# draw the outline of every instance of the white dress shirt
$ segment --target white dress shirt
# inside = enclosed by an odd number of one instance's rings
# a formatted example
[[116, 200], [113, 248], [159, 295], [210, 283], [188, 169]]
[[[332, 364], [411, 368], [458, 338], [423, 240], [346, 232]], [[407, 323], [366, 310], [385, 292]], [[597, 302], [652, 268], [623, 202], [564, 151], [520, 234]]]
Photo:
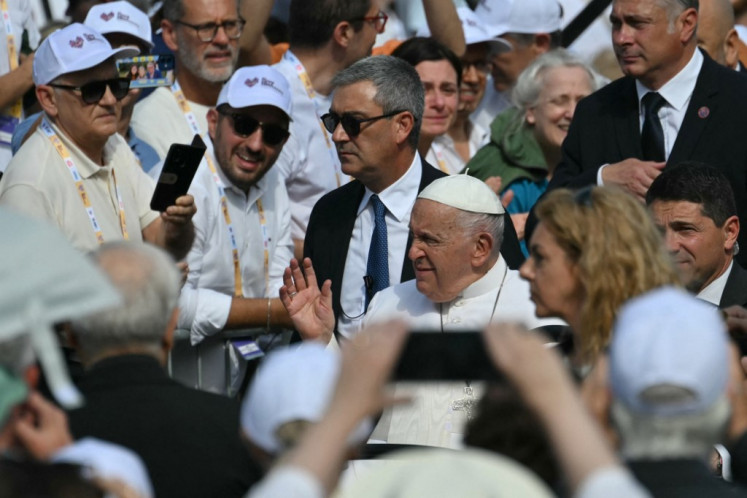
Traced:
[[726, 270], [716, 279], [698, 293], [696, 297], [717, 306], [719, 306], [727, 281], [733, 267], [734, 261], [732, 260]]
[[[662, 126], [664, 137], [665, 159], [669, 158], [686, 113], [687, 108], [691, 99], [704, 59], [699, 49], [696, 49], [691, 59], [685, 67], [657, 91], [666, 101], [657, 112]], [[653, 90], [646, 87], [638, 80], [636, 80], [636, 88], [639, 106], [639, 130], [642, 130], [645, 119], [645, 109], [642, 103], [643, 96]], [[604, 164], [598, 171], [597, 178], [597, 185], [604, 185], [602, 179], [602, 171], [608, 164]]]
[[[699, 49], [696, 49], [691, 59], [684, 68], [660, 88], [658, 92], [667, 102], [659, 108], [657, 113], [661, 122], [664, 135], [665, 156], [668, 160], [685, 116], [686, 111], [692, 96], [704, 59]], [[636, 86], [639, 104], [639, 118], [640, 130], [642, 130], [645, 118], [645, 110], [641, 100], [645, 95], [653, 90], [647, 88], [637, 79]]]
[[[338, 318], [338, 331], [345, 337], [350, 337], [360, 330], [365, 306], [365, 287], [363, 278], [366, 274], [369, 249], [374, 226], [374, 212], [370, 200], [373, 192], [366, 188], [358, 210], [345, 263], [341, 286], [340, 300], [343, 313]], [[389, 275], [389, 284], [394, 285], [400, 282], [408, 236], [411, 211], [417, 197], [422, 175], [421, 159], [417, 152], [407, 172], [393, 184], [378, 194], [379, 198], [386, 208], [386, 215]]]
[[[222, 330], [227, 320], [234, 293], [235, 278], [231, 244], [227, 225], [221, 209], [221, 197], [206, 162], [202, 161], [188, 192], [194, 196], [197, 212], [193, 218], [195, 229], [195, 240], [186, 260], [189, 267], [189, 274], [180, 296], [179, 328], [191, 329], [190, 339], [193, 345]], [[239, 251], [243, 297], [250, 298], [276, 297], [282, 284], [282, 275], [293, 254], [293, 246], [290, 234], [290, 218], [289, 203], [282, 178], [272, 169], [246, 194], [229, 182], [215, 162], [218, 174], [224, 185], [229, 213]], [[262, 201], [269, 241], [269, 287], [266, 287], [262, 230], [257, 203], [258, 198]]]
[[291, 89], [292, 101], [290, 136], [275, 164], [274, 168], [284, 177], [291, 205], [292, 237], [300, 240], [304, 239], [311, 211], [320, 197], [349, 181], [349, 177], [341, 172], [339, 159], [330, 134], [322, 131], [320, 117], [329, 111], [331, 97], [316, 93], [314, 100], [310, 99], [306, 90], [290, 57], [287, 53], [282, 60], [273, 66], [288, 80]]
[[[458, 174], [464, 169], [466, 163], [456, 149], [454, 144], [454, 140], [447, 134], [436, 136], [426, 156], [426, 161], [435, 166], [445, 173], [450, 174]], [[478, 150], [489, 142], [490, 138], [488, 129], [484, 128], [480, 125], [475, 123], [470, 120], [468, 125], [470, 130], [468, 139], [470, 159], [474, 156]]]

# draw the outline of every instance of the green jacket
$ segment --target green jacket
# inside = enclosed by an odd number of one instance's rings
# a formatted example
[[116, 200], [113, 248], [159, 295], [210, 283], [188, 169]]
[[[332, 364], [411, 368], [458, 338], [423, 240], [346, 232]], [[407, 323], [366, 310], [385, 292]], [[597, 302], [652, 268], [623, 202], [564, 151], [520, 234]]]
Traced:
[[548, 168], [543, 153], [530, 128], [519, 120], [519, 110], [515, 108], [508, 108], [497, 116], [491, 124], [491, 133], [490, 142], [481, 148], [467, 164], [464, 169], [469, 169], [468, 174], [482, 180], [499, 175], [502, 179], [502, 192], [515, 180], [524, 178], [536, 181], [546, 177]]

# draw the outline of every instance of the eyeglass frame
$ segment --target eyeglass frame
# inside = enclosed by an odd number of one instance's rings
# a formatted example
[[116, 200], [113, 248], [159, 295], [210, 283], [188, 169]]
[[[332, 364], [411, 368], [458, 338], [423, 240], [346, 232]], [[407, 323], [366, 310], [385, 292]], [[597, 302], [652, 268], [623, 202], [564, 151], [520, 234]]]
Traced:
[[[269, 147], [276, 147], [282, 144], [290, 135], [290, 131], [274, 123], [265, 123], [251, 116], [237, 112], [232, 112], [225, 108], [219, 106], [216, 111], [221, 115], [232, 118], [231, 128], [236, 135], [243, 138], [247, 138], [254, 134], [258, 129], [262, 129], [262, 142]], [[244, 119], [245, 118], [251, 119], [257, 123], [256, 127], [248, 134], [241, 133], [236, 129], [235, 125], [237, 117]], [[284, 132], [284, 137], [276, 143], [271, 143], [266, 140], [266, 136], [265, 125], [276, 127]]]
[[[175, 23], [181, 25], [194, 29], [199, 40], [203, 43], [209, 43], [213, 41], [217, 35], [219, 29], [222, 28], [226, 34], [226, 37], [230, 40], [238, 40], [241, 36], [246, 22], [243, 18], [239, 17], [237, 19], [229, 20], [218, 23], [211, 22], [199, 24], [191, 24], [180, 20], [176, 20]], [[237, 36], [233, 37], [229, 35], [225, 26], [228, 23], [236, 23], [238, 27], [238, 32]], [[199, 31], [201, 30], [210, 28], [212, 25], [213, 31], [212, 36], [208, 39], [201, 37]]]
[[[105, 96], [107, 89], [110, 91], [117, 101], [121, 101], [126, 96], [130, 89], [130, 80], [127, 78], [117, 77], [115, 78], [111, 78], [104, 80], [95, 80], [77, 86], [58, 83], [49, 83], [48, 86], [61, 89], [80, 92], [80, 96], [84, 103], [88, 105], [96, 104]], [[84, 87], [104, 83], [104, 90], [98, 98], [92, 101], [88, 101], [84, 96]], [[117, 97], [111, 86], [113, 82], [127, 82], [127, 87], [124, 93], [121, 97]]]
[[[379, 10], [379, 12], [374, 16], [366, 16], [357, 18], [349, 19], [348, 22], [359, 22], [363, 21], [368, 22], [372, 24], [377, 33], [381, 34], [385, 31], [385, 27], [389, 18], [387, 14], [383, 10]], [[382, 26], [377, 27], [380, 22]]]
[[[333, 134], [338, 126], [342, 126], [343, 130], [350, 138], [356, 138], [362, 131], [360, 127], [362, 123], [377, 121], [383, 119], [392, 117], [403, 112], [408, 112], [407, 108], [399, 110], [373, 117], [365, 118], [357, 118], [349, 113], [344, 113], [341, 115], [333, 112], [329, 112], [321, 116], [322, 123], [327, 131]], [[326, 118], [337, 116], [336, 122], [331, 130], [329, 128], [326, 123]], [[353, 122], [357, 130], [348, 130], [348, 128], [342, 121], [346, 118]]]

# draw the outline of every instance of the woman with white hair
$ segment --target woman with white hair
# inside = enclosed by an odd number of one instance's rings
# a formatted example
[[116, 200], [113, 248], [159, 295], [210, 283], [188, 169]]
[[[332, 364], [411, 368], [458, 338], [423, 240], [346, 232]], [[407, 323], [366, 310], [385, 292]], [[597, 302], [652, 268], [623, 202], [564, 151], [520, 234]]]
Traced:
[[[597, 86], [593, 71], [576, 56], [562, 49], [557, 49], [544, 54], [531, 63], [520, 75], [512, 92], [513, 107], [498, 115], [491, 125], [491, 139], [489, 144], [483, 147], [467, 165], [468, 174], [484, 180], [496, 176], [501, 178], [500, 192], [509, 203], [506, 210], [511, 214], [527, 213], [544, 192], [556, 166], [561, 160], [561, 145], [566, 136], [577, 104], [580, 100], [596, 90]], [[524, 217], [511, 216], [522, 238]]]

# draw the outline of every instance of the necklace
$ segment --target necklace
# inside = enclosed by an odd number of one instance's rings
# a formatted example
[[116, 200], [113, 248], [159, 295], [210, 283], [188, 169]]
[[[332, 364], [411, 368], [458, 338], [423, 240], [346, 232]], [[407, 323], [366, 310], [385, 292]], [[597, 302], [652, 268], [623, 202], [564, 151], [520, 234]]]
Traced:
[[[465, 380], [464, 397], [451, 402], [450, 408], [455, 411], [464, 411], [467, 420], [472, 420], [473, 416], [473, 411], [477, 402], [477, 401], [474, 397], [474, 391], [469, 380]], [[496, 295], [490, 317], [487, 323], [490, 323], [495, 313], [501, 292], [506, 279], [508, 267], [506, 265], [504, 272], [498, 291]], [[441, 332], [444, 333], [443, 308], [443, 303], [439, 303], [440, 319]]]

